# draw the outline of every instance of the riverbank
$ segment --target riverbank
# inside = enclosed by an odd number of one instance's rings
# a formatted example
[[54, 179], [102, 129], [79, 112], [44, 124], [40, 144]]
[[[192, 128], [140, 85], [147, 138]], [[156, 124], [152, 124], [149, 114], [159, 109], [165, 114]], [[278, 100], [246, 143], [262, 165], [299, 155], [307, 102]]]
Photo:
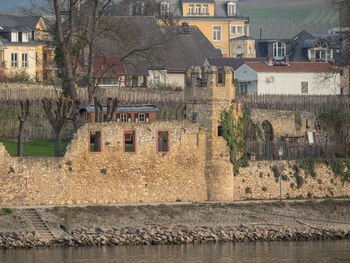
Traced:
[[341, 239], [350, 239], [350, 200], [326, 200], [321, 201], [254, 203], [205, 203], [162, 205], [123, 206], [104, 206], [36, 208], [38, 213], [54, 235], [55, 239], [49, 242], [41, 239], [30, 221], [25, 216], [22, 209], [2, 209], [0, 217], [0, 248], [21, 248], [63, 246], [120, 245], [142, 245], [165, 244], [200, 243], [225, 241], [230, 242], [259, 241], [287, 241]]

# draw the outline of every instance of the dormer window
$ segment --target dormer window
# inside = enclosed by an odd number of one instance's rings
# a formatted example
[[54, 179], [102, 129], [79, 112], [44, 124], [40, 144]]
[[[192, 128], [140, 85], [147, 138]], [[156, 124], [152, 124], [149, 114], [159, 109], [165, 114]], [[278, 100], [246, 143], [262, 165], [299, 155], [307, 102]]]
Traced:
[[230, 2], [227, 4], [227, 12], [228, 16], [236, 16], [236, 3]]
[[275, 42], [273, 45], [273, 55], [274, 59], [278, 59], [277, 60], [283, 59], [286, 55], [286, 44], [281, 42]]
[[18, 32], [11, 32], [11, 42], [18, 42]]
[[28, 42], [29, 40], [28, 33], [27, 32], [23, 32], [22, 35], [22, 42]]
[[320, 62], [318, 61], [324, 62], [328, 62], [332, 60], [333, 56], [333, 50], [329, 49], [327, 41], [323, 40], [319, 40], [315, 42], [314, 47], [309, 49], [308, 53], [309, 59], [312, 62]]
[[169, 2], [162, 2], [160, 3], [161, 11], [161, 15], [165, 15], [169, 14], [170, 6], [169, 7]]

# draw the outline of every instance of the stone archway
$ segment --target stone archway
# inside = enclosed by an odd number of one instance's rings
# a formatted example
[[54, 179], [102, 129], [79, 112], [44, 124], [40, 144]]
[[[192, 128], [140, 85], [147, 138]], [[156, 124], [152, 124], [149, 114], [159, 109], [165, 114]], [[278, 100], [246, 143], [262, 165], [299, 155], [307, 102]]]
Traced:
[[266, 120], [262, 122], [262, 124], [264, 140], [264, 149], [263, 151], [265, 159], [271, 159], [273, 155], [274, 148], [273, 141], [274, 139], [273, 128], [270, 122]]

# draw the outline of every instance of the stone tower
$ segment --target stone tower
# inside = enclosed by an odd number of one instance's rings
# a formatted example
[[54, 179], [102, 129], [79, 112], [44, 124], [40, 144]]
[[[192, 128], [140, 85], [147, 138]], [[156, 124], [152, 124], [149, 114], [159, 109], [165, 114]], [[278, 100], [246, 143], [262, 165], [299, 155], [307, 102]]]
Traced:
[[[200, 124], [207, 132], [206, 165], [205, 173], [207, 184], [208, 200], [215, 201], [233, 201], [234, 186], [233, 169], [230, 159], [228, 148], [224, 139], [221, 135], [221, 130], [219, 124], [220, 115], [223, 110], [228, 108], [234, 102], [235, 96], [234, 74], [230, 67], [218, 68], [212, 66], [203, 68], [195, 67], [189, 68], [186, 73], [185, 101], [186, 105], [186, 119]], [[235, 105], [235, 113], [237, 117], [240, 112], [239, 107]]]

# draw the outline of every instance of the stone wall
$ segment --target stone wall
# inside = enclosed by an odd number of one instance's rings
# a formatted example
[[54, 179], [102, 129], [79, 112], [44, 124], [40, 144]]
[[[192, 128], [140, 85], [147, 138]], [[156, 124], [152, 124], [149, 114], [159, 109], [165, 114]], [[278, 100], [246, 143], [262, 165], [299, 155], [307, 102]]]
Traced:
[[[299, 174], [302, 183], [300, 187], [297, 185], [295, 169], [293, 169], [294, 161], [282, 161], [282, 171], [283, 169], [282, 190], [283, 198], [301, 198], [320, 197], [331, 196], [335, 197], [350, 196], [350, 182], [342, 182], [341, 177], [336, 177], [330, 167], [320, 163], [315, 165], [315, 177], [308, 175], [301, 168]], [[234, 200], [255, 199], [272, 199], [279, 198], [280, 194], [279, 170], [280, 162], [278, 161], [250, 161], [248, 167], [240, 168], [240, 174], [234, 177]], [[276, 176], [275, 175], [273, 170], [275, 170]]]
[[295, 137], [306, 136], [307, 131], [315, 131], [315, 116], [313, 113], [305, 112], [306, 111], [298, 112], [277, 110], [251, 109], [251, 118], [253, 122], [259, 125], [262, 132], [262, 123], [266, 120], [272, 125], [274, 134], [274, 138], [287, 137]]
[[[9, 156], [0, 143], [0, 205], [29, 205], [52, 204], [97, 204], [120, 203], [156, 202], [193, 201], [203, 201], [207, 199], [207, 189], [204, 175], [206, 136], [204, 131], [196, 124], [172, 121], [174, 122], [132, 123], [110, 123], [88, 124], [80, 128], [68, 148], [65, 156], [61, 158], [26, 157], [21, 158]], [[158, 153], [156, 148], [157, 130], [168, 130], [170, 135], [170, 151], [166, 153]], [[136, 153], [123, 152], [123, 131], [134, 129], [136, 133]], [[102, 134], [102, 153], [89, 153], [89, 133], [93, 130], [100, 130]]]

